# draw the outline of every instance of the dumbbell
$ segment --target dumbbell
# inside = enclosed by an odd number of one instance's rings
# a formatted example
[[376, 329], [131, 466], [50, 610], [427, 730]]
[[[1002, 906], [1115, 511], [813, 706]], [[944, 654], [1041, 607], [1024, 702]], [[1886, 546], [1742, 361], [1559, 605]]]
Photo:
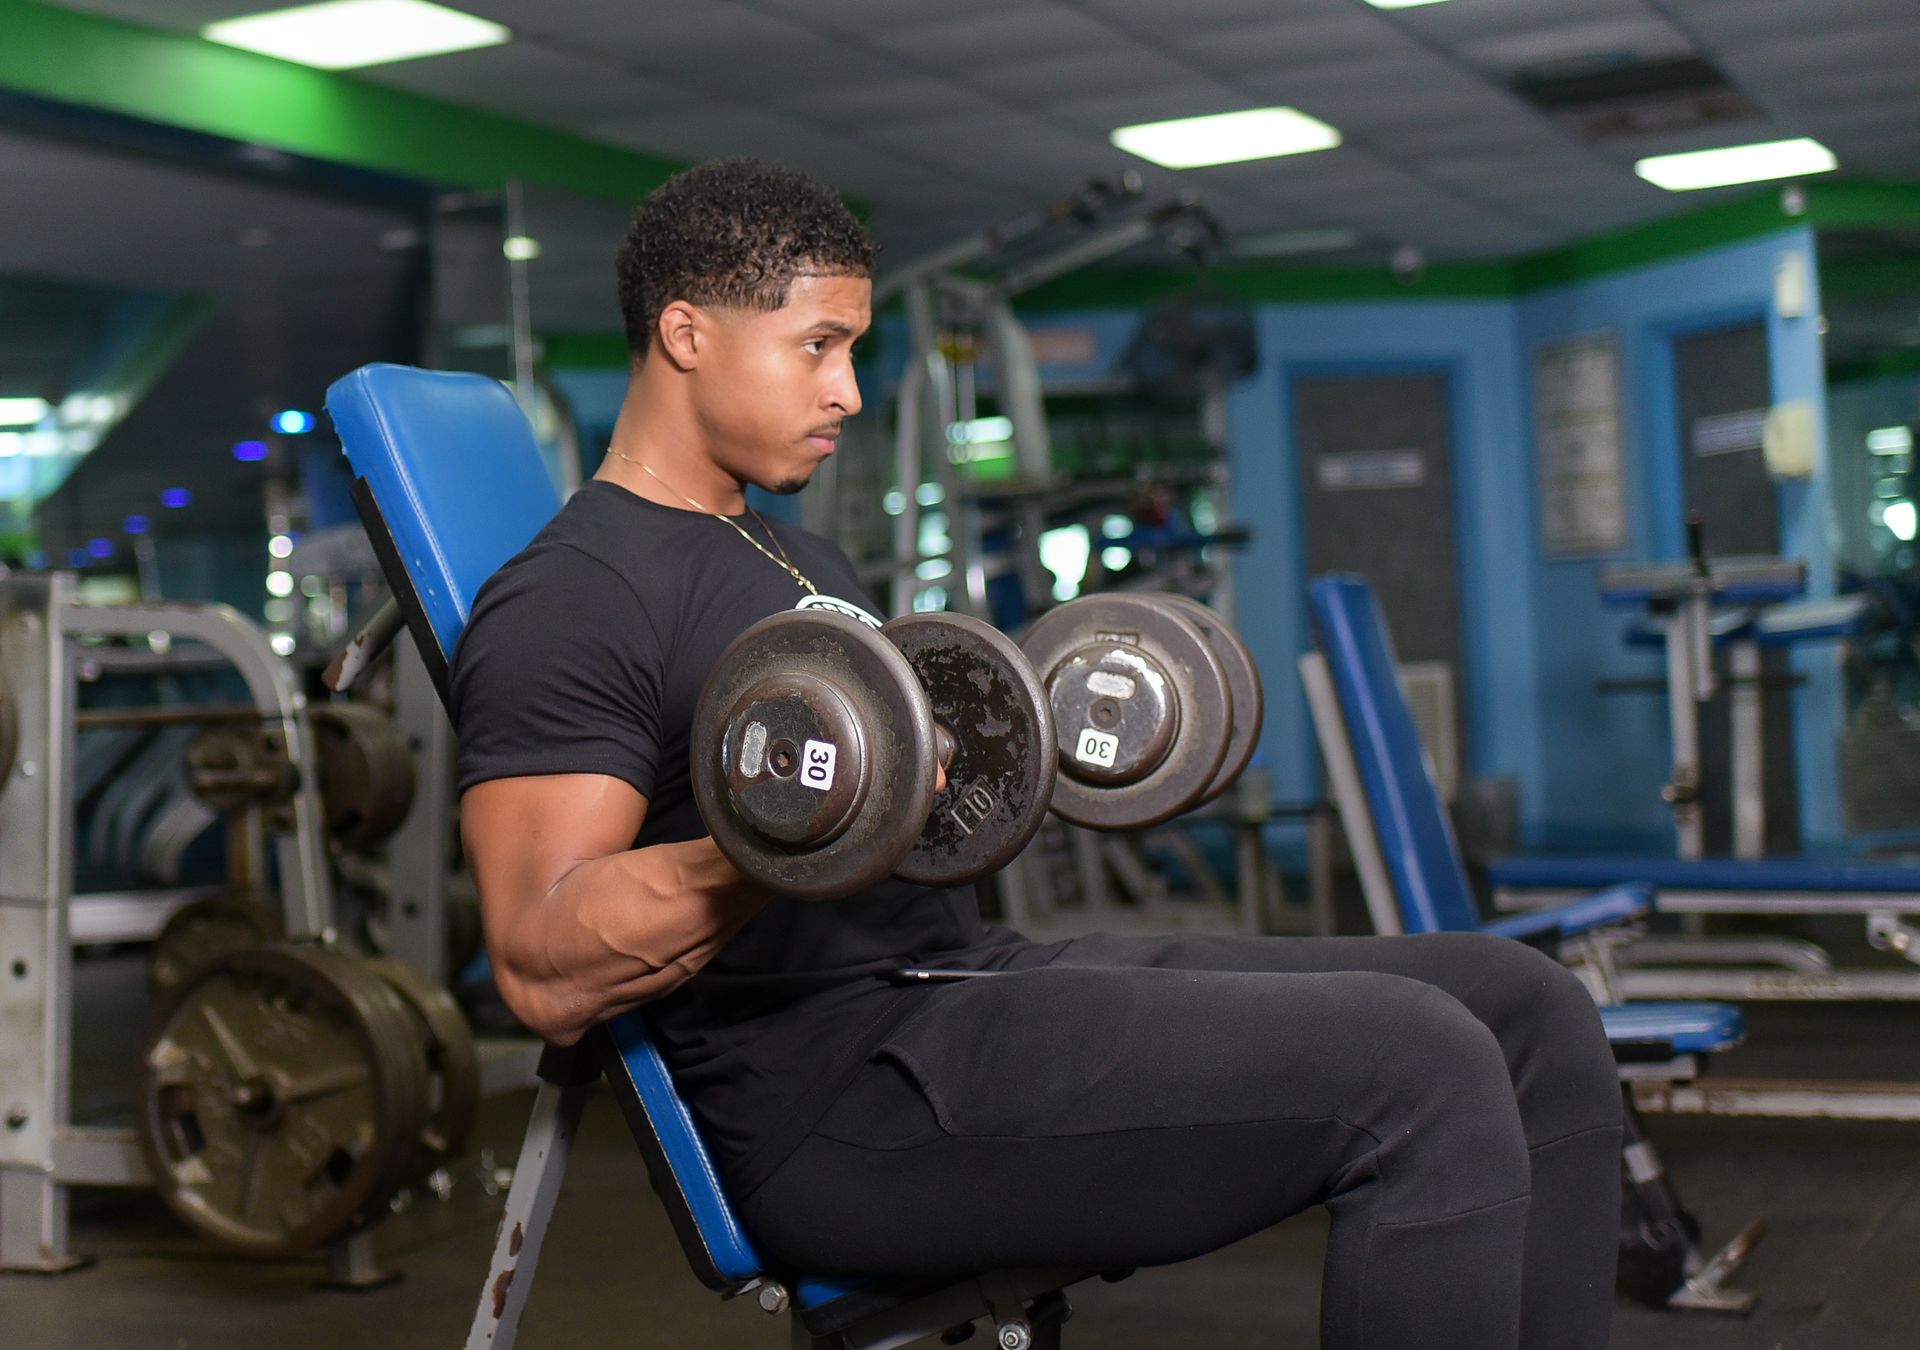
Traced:
[[1083, 597], [1052, 610], [1027, 630], [1020, 643], [1045, 688], [1057, 731], [1060, 774], [1051, 809], [1069, 823], [1102, 830], [1142, 829], [1158, 824], [1219, 795], [1244, 770], [1259, 735], [1264, 705], [1257, 668], [1240, 637], [1206, 606], [1176, 595], [1120, 593]]
[[[696, 706], [691, 774], [694, 797], [713, 839], [741, 872], [774, 892], [805, 899], [833, 899], [855, 894], [891, 877], [928, 886], [959, 886], [1005, 866], [1036, 833], [1052, 799], [1058, 755], [1046, 693], [1012, 639], [965, 615], [916, 614], [895, 619], [879, 631], [844, 615], [814, 610], [779, 613], [748, 628], [722, 655]], [[938, 766], [945, 767], [947, 786], [936, 793]]]

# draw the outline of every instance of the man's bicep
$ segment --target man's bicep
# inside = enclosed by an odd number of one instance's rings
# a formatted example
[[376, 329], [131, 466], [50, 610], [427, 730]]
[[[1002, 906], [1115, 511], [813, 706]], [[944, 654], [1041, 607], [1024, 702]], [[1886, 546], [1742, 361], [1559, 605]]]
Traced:
[[546, 894], [579, 865], [630, 850], [646, 815], [648, 799], [622, 778], [598, 774], [557, 774], [493, 779], [472, 786], [462, 795], [460, 813], [465, 852], [486, 909]]

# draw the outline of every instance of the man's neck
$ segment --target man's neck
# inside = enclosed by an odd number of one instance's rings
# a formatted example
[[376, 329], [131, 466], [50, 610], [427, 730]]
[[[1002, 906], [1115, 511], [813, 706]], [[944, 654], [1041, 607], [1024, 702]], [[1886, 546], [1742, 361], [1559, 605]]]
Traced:
[[642, 497], [676, 509], [696, 509], [736, 516], [745, 509], [744, 485], [716, 463], [707, 452], [692, 417], [680, 415], [669, 400], [650, 402], [640, 376], [634, 377], [611, 438], [609, 454], [595, 475]]

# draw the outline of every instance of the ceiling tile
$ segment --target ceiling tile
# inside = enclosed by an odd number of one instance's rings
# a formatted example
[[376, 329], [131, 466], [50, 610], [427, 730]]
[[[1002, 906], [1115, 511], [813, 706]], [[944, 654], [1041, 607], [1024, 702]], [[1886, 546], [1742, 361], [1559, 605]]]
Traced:
[[1485, 70], [1509, 73], [1525, 69], [1577, 63], [1618, 64], [1633, 61], [1655, 61], [1691, 56], [1699, 49], [1683, 30], [1649, 13], [1641, 12], [1569, 23], [1561, 15], [1542, 13], [1536, 23], [1527, 27], [1480, 36], [1449, 44], [1449, 49], [1462, 60]]
[[[1807, 0], [1662, 0], [1665, 8], [1711, 47], [1763, 36], [1791, 36], [1809, 31]], [[1840, 4], [1827, 6], [1822, 13], [1823, 20], [1857, 28], [1884, 22], [1920, 22], [1911, 0], [1845, 0]]]
[[1414, 48], [1414, 44], [1357, 5], [1331, 13], [1276, 17], [1270, 8], [1262, 7], [1258, 23], [1225, 25], [1195, 24], [1167, 34], [1170, 45], [1213, 73], [1272, 72]]
[[950, 70], [1003, 61], [1016, 54], [1029, 57], [1101, 51], [1124, 53], [1130, 45], [1129, 39], [1094, 18], [1060, 5], [1029, 5], [1023, 8], [954, 17], [951, 9], [943, 21], [913, 26], [883, 27], [864, 35], [871, 44], [923, 63], [932, 68]]
[[814, 129], [795, 120], [756, 110], [684, 109], [669, 115], [648, 115], [595, 127], [596, 134], [619, 143], [691, 160], [737, 155], [763, 157], [817, 174], [842, 191], [876, 201], [950, 203], [997, 184], [991, 175], [971, 175], [952, 167], [926, 164], [923, 157]]
[[531, 40], [417, 61], [370, 68], [356, 73], [356, 78], [447, 101], [479, 107], [518, 118], [572, 129], [649, 110], [686, 106], [687, 90], [613, 65], [555, 52]]
[[[1059, 176], [1062, 191], [1078, 178], [1129, 166], [1134, 161], [1099, 139], [1023, 113], [1009, 111], [962, 119], [944, 119], [935, 123], [878, 125], [869, 129], [868, 136], [908, 154], [935, 159], [947, 165], [975, 165], [983, 178], [1038, 166]], [[982, 156], [982, 146], [996, 146], [996, 153]]]
[[62, 0], [60, 7], [83, 12], [100, 14], [152, 27], [185, 31], [197, 31], [208, 23], [255, 12], [267, 6], [243, 0]]
[[[821, 27], [865, 35], [900, 28], [919, 28], [951, 21], [957, 12], [953, 0], [748, 0], [757, 7]], [[967, 0], [966, 13], [987, 14], [1010, 9], [1032, 9], [1036, 0]]]
[[1192, 76], [1170, 83], [1131, 89], [1124, 92], [1066, 98], [1047, 105], [1047, 114], [1104, 138], [1117, 126], [1233, 111], [1259, 105], [1247, 93], [1230, 85], [1198, 76]]
[[1452, 46], [1499, 34], [1581, 24], [1645, 19], [1650, 8], [1645, 0], [1525, 0], [1464, 0], [1460, 3], [1430, 5], [1392, 12], [1389, 20], [1406, 31], [1443, 46]]
[[[1171, 38], [1212, 30], [1245, 27], [1273, 18], [1276, 7], [1272, 0], [1077, 0], [1083, 10], [1128, 30]], [[1287, 15], [1304, 19], [1359, 10], [1378, 25], [1377, 11], [1363, 10], [1351, 0], [1284, 0]]]
[[816, 119], [829, 127], [840, 129], [862, 129], [875, 124], [916, 123], [980, 115], [1001, 109], [977, 91], [956, 82], [921, 76], [897, 76], [891, 80], [835, 82], [816, 90], [792, 92], [784, 98], [768, 99], [769, 106], [780, 106], [795, 116]]
[[1118, 50], [1105, 48], [980, 65], [958, 76], [986, 93], [1023, 106], [1046, 105], [1069, 99], [1114, 93], [1158, 85], [1168, 85], [1195, 78], [1191, 66], [1139, 43]]

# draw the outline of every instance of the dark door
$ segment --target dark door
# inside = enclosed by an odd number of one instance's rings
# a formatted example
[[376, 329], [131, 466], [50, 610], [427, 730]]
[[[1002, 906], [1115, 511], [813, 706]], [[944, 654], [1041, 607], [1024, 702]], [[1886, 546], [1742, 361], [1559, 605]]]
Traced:
[[1307, 564], [1311, 576], [1337, 571], [1362, 574], [1372, 583], [1401, 662], [1444, 661], [1452, 672], [1455, 744], [1464, 748], [1460, 693], [1463, 681], [1458, 569], [1451, 470], [1451, 424], [1449, 379], [1442, 373], [1301, 376], [1294, 384]]
[[[1673, 348], [1685, 501], [1689, 510], [1700, 512], [1710, 555], [1777, 554], [1781, 547], [1778, 492], [1766, 468], [1761, 431], [1772, 393], [1765, 323], [1757, 321], [1680, 338]], [[1786, 653], [1775, 650], [1763, 655], [1763, 763], [1768, 853], [1793, 852], [1798, 846], [1796, 766], [1793, 751], [1791, 671]], [[1705, 846], [1709, 855], [1729, 854], [1733, 846], [1728, 703], [1725, 688], [1704, 711], [1701, 726], [1705, 803]]]

